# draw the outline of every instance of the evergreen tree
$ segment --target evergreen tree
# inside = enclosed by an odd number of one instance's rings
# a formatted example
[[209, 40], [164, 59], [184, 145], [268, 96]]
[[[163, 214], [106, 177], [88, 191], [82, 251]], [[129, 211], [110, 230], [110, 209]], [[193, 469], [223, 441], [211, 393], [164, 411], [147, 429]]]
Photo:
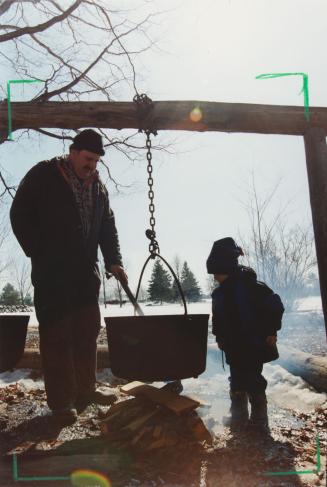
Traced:
[[4, 287], [2, 291], [2, 293], [0, 299], [1, 304], [8, 305], [17, 305], [21, 303], [19, 292], [9, 283], [7, 283]]
[[182, 268], [181, 277], [181, 286], [185, 294], [185, 298], [189, 301], [195, 302], [200, 300], [201, 296], [201, 290], [195, 277], [193, 273], [188, 266], [187, 262], [185, 261]]
[[28, 306], [33, 306], [33, 301], [31, 295], [28, 293], [25, 298], [24, 301], [23, 305], [24, 304]]
[[169, 274], [162, 266], [161, 262], [157, 259], [153, 268], [148, 290], [148, 295], [151, 300], [158, 301], [162, 304], [163, 301], [171, 301], [171, 279]]

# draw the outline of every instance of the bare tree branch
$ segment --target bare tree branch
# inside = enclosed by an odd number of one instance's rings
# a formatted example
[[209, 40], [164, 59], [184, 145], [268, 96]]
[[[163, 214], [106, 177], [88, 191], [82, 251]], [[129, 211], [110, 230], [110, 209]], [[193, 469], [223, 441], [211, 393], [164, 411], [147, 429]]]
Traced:
[[67, 136], [55, 134], [49, 131], [42, 129], [34, 129], [35, 131], [47, 136], [61, 140], [69, 140], [73, 141], [73, 137], [71, 136]]
[[18, 39], [17, 38], [27, 34], [33, 34], [37, 32], [41, 32], [47, 29], [57, 23], [61, 22], [65, 19], [75, 10], [79, 7], [83, 0], [76, 0], [72, 6], [68, 8], [65, 12], [59, 15], [54, 17], [48, 21], [38, 25], [31, 27], [18, 28], [13, 32], [8, 33], [0, 35], [0, 42], [5, 42], [14, 39]]
[[[68, 91], [80, 81], [85, 78], [86, 74], [101, 60], [103, 56], [113, 44], [116, 39], [120, 42], [120, 38], [126, 36], [138, 28], [136, 26], [128, 31], [124, 32], [118, 36], [115, 35], [115, 39], [110, 42], [101, 52], [91, 64], [77, 77], [72, 81], [59, 89], [49, 92], [43, 94], [38, 97], [33, 99], [33, 102], [37, 102], [49, 100], [51, 98], [64, 92]], [[134, 66], [133, 68], [133, 72], [135, 75]]]
[[11, 197], [14, 198], [14, 196], [13, 192], [17, 191], [15, 190], [17, 189], [13, 186], [9, 186], [6, 182], [4, 177], [1, 171], [0, 172], [0, 179], [5, 189], [4, 190], [0, 195], [0, 198], [6, 194], [8, 192]]
[[117, 192], [121, 191], [120, 190], [120, 188], [131, 188], [131, 185], [123, 185], [119, 183], [112, 177], [111, 172], [108, 166], [104, 160], [100, 158], [100, 162], [105, 169], [107, 173], [109, 180], [112, 181], [115, 186]]
[[40, 2], [42, 0], [5, 0], [0, 6], [0, 16], [10, 9], [10, 7], [17, 3], [31, 3], [35, 4]]
[[[9, 52], [0, 52], [2, 65], [6, 68], [14, 69], [18, 79], [38, 79], [44, 82], [35, 85], [33, 105], [54, 98], [58, 101], [99, 101], [99, 96], [106, 101], [118, 99], [121, 94], [121, 89], [131, 91], [131, 98], [137, 90], [137, 80], [134, 59], [153, 46], [149, 30], [152, 25], [153, 12], [150, 2], [146, 2], [144, 16], [136, 20], [132, 18], [133, 10], [112, 9], [110, 1], [72, 0], [68, 2], [53, 0], [34, 0], [11, 1], [5, 0], [0, 7], [3, 21], [0, 28], [4, 34], [0, 35], [0, 42], [8, 41]], [[125, 155], [130, 162], [145, 156], [141, 152], [144, 148], [143, 142], [133, 138], [136, 134], [111, 136], [104, 133], [106, 148], [112, 148]], [[72, 136], [44, 126], [36, 129], [39, 134], [63, 141], [71, 140]], [[14, 192], [3, 172], [0, 177], [0, 187], [4, 197], [8, 192], [13, 198]], [[117, 191], [132, 186], [120, 184], [113, 176], [103, 160], [109, 180], [113, 182]], [[169, 152], [168, 146], [154, 145], [152, 150], [165, 150]], [[24, 130], [17, 135], [16, 141], [27, 132]], [[0, 143], [5, 140], [7, 134], [1, 134]], [[28, 138], [31, 129], [27, 128]]]
[[316, 265], [316, 259], [314, 249], [314, 239], [311, 225], [307, 226], [303, 225], [288, 226], [285, 219], [285, 208], [274, 213], [269, 217], [266, 213], [277, 193], [280, 180], [265, 197], [261, 198], [257, 190], [254, 178], [252, 176], [252, 183], [249, 195], [249, 202], [245, 205], [250, 221], [250, 230], [251, 236], [250, 240], [240, 237], [240, 242], [244, 249], [248, 265], [253, 266], [260, 278], [266, 282], [281, 294], [287, 308], [291, 309], [294, 305], [295, 299], [301, 295], [305, 280], [311, 271]]

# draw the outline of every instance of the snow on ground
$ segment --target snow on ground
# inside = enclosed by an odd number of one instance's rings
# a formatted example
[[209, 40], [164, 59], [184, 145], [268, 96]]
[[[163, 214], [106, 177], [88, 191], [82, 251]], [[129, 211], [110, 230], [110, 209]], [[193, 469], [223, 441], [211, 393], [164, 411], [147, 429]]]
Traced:
[[[184, 307], [180, 304], [165, 303], [161, 305], [150, 303], [140, 303], [140, 305], [146, 315], [159, 315], [163, 314], [167, 315], [184, 313]], [[291, 314], [315, 313], [322, 314], [322, 304], [320, 296], [310, 296], [298, 300], [296, 304], [296, 311], [293, 311]], [[131, 303], [126, 303], [121, 307], [118, 305], [108, 305], [105, 307], [102, 303], [100, 306], [103, 326], [105, 325], [104, 321], [104, 317], [127, 316], [134, 316], [134, 309]], [[206, 299], [200, 302], [187, 304], [187, 311], [191, 314], [211, 314], [211, 299]], [[34, 310], [30, 314], [29, 328], [38, 326], [38, 322]], [[27, 313], [14, 313], [18, 315], [25, 314]]]
[[306, 311], [304, 312], [313, 311], [322, 311], [322, 304], [321, 297], [319, 296], [307, 296], [309, 297], [302, 298], [296, 301], [296, 307], [297, 311]]
[[40, 379], [36, 380], [31, 378], [30, 377], [32, 370], [30, 369], [14, 369], [16, 370], [0, 373], [0, 388], [6, 387], [13, 384], [18, 384], [27, 390], [40, 389], [44, 389], [44, 381]]
[[327, 394], [323, 393], [317, 393], [314, 388], [310, 387], [306, 381], [299, 377], [293, 375], [277, 364], [268, 363], [264, 365], [263, 373], [268, 382], [267, 393], [281, 408], [296, 410], [302, 412], [308, 412], [317, 407], [320, 406], [327, 409]]

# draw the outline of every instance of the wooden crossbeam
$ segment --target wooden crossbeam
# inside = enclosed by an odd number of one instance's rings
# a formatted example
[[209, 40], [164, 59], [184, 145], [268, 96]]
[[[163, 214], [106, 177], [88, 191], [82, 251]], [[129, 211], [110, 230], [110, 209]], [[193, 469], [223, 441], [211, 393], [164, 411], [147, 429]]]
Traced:
[[[52, 128], [73, 129], [85, 127], [92, 127], [118, 129], [137, 129], [141, 127], [161, 130], [210, 131], [255, 133], [268, 134], [303, 135], [310, 126], [319, 126], [327, 131], [327, 107], [310, 107], [310, 124], [306, 120], [304, 114], [304, 107], [234, 103], [227, 103], [200, 101], [155, 101], [141, 122], [135, 102], [46, 102], [42, 103], [24, 102], [11, 102], [12, 130], [25, 129]], [[0, 104], [0, 131], [3, 136], [8, 129], [7, 102], [3, 100]]]

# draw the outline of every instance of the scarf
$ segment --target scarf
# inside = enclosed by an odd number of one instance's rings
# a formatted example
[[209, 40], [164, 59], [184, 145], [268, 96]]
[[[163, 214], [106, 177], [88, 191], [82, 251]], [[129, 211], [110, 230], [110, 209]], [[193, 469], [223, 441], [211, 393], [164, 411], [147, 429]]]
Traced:
[[98, 176], [98, 171], [86, 180], [82, 180], [77, 177], [73, 170], [67, 155], [62, 161], [59, 167], [64, 173], [64, 177], [69, 183], [73, 192], [81, 220], [84, 237], [87, 239], [89, 235], [93, 218], [93, 182], [97, 180]]

